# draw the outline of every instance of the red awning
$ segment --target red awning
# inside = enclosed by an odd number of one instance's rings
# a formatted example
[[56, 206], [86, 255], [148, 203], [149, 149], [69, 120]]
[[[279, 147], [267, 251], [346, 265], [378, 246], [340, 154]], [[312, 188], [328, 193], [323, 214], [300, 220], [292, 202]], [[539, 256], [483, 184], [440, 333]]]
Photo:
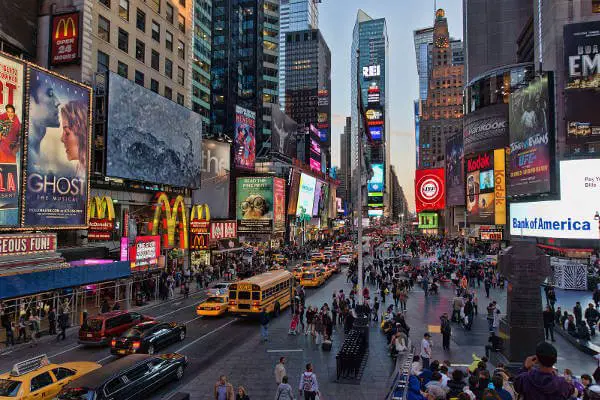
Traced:
[[595, 250], [591, 249], [585, 248], [578, 249], [580, 248], [565, 248], [554, 246], [538, 244], [537, 246], [544, 249], [547, 249], [564, 253], [569, 252], [586, 252], [591, 253]]

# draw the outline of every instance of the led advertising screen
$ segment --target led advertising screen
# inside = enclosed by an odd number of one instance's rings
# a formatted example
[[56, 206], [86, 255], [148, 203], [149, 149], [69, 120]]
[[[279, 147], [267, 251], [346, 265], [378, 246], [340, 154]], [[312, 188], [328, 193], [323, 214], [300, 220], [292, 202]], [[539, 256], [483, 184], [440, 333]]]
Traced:
[[518, 203], [512, 202], [510, 206], [510, 233], [514, 236], [596, 240], [600, 239], [599, 222], [595, 217], [599, 211], [600, 197], [600, 159], [587, 159], [583, 160], [560, 161], [560, 200]]
[[256, 137], [255, 133], [256, 121], [256, 113], [247, 109], [236, 105], [236, 119], [234, 131], [234, 152], [235, 158], [234, 162], [236, 168], [249, 171], [253, 171], [255, 167], [256, 145]]
[[448, 138], [446, 145], [446, 184], [447, 188], [446, 203], [450, 206], [464, 205], [464, 186], [463, 149], [463, 138], [461, 133]]
[[368, 206], [371, 207], [383, 207], [383, 193], [369, 193], [368, 196]]
[[302, 214], [311, 214], [313, 209], [315, 189], [317, 180], [313, 177], [306, 174], [302, 173], [300, 179], [299, 193], [298, 198], [296, 214], [298, 216]]
[[509, 130], [510, 140], [510, 149], [508, 159], [508, 190], [510, 196], [530, 195], [551, 192], [551, 171], [550, 164], [554, 145], [553, 136], [553, 125], [551, 101], [550, 89], [553, 85], [548, 73], [531, 81], [529, 85], [513, 92], [510, 96]]
[[429, 212], [425, 212], [423, 213], [419, 213], [418, 216], [418, 228], [421, 229], [434, 229], [439, 227], [438, 214]]
[[21, 148], [23, 121], [24, 67], [22, 63], [0, 55], [0, 134], [2, 138], [0, 145], [0, 226], [10, 227], [19, 225], [19, 200], [21, 192], [20, 172], [21, 158], [22, 153]]
[[158, 268], [158, 259], [160, 255], [160, 236], [136, 236], [134, 245], [129, 249], [130, 253], [129, 259], [132, 272], [139, 272], [152, 270]]
[[481, 224], [493, 224], [502, 225], [506, 223], [505, 168], [504, 149], [499, 149], [476, 155], [466, 159], [466, 197], [467, 219], [468, 223]]
[[370, 164], [373, 172], [373, 176], [368, 182], [368, 192], [384, 192], [384, 165], [380, 163]]
[[488, 192], [494, 189], [494, 177], [493, 170], [489, 170], [487, 171], [480, 171], [479, 180], [479, 186], [480, 192]]
[[24, 225], [32, 227], [87, 227], [88, 196], [89, 192], [88, 175], [90, 151], [91, 88], [35, 68], [30, 68], [28, 127], [25, 194], [23, 207]]
[[300, 179], [300, 173], [292, 169], [291, 168], [290, 177], [289, 197], [287, 213], [289, 215], [296, 215], [297, 206], [298, 202], [299, 189]]
[[192, 193], [193, 204], [208, 204], [212, 218], [229, 218], [229, 212], [230, 154], [230, 144], [212, 140], [202, 139], [202, 148], [201, 189], [195, 190]]
[[296, 135], [298, 128], [298, 124], [292, 119], [282, 112], [277, 104], [271, 104], [271, 151], [277, 153], [291, 157], [296, 157]]
[[319, 143], [320, 139], [320, 134], [318, 129], [311, 123], [309, 126], [309, 137], [307, 141], [307, 152], [309, 161], [309, 165], [312, 170], [321, 172], [321, 147]]
[[319, 215], [319, 207], [322, 195], [322, 190], [323, 182], [322, 182], [318, 180], [317, 179], [315, 187], [314, 194], [313, 206], [311, 216], [315, 217]]
[[236, 205], [236, 211], [238, 226], [238, 232], [245, 233], [249, 232], [256, 233], [272, 233], [274, 212], [273, 178], [269, 177], [244, 177], [242, 178], [237, 178], [236, 193], [237, 198]]
[[419, 213], [426, 210], [437, 210], [445, 208], [445, 173], [443, 168], [438, 168], [436, 169], [419, 169], [415, 171], [415, 190], [416, 212]]
[[285, 232], [285, 218], [286, 214], [285, 209], [285, 180], [280, 178], [273, 178], [273, 197], [274, 219], [273, 224], [274, 232]]
[[382, 135], [383, 127], [381, 126], [373, 126], [368, 128], [371, 135], [372, 140], [380, 140], [382, 139]]
[[[369, 209], [368, 212], [368, 216], [376, 218], [377, 217], [382, 217], [383, 215], [383, 210], [373, 209]], [[364, 224], [363, 222], [363, 225], [368, 226], [368, 224]]]
[[200, 188], [201, 179], [201, 157], [202, 123], [200, 115], [143, 87], [114, 73], [109, 73], [109, 90], [107, 136], [107, 149], [106, 172], [108, 176], [190, 188]]

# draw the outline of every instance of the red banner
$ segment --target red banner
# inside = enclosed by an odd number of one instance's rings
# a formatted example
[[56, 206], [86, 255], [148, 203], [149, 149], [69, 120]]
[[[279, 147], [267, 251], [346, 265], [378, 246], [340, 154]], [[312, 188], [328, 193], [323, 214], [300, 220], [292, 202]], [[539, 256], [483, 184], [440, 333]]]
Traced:
[[210, 237], [211, 241], [214, 241], [224, 239], [232, 239], [237, 238], [237, 223], [235, 220], [229, 221], [215, 221], [210, 223]]
[[79, 12], [57, 15], [52, 16], [51, 47], [50, 65], [57, 65], [75, 62], [79, 60], [79, 40], [80, 36], [79, 23]]
[[160, 253], [160, 236], [138, 236], [135, 240], [135, 244], [130, 249], [130, 254], [131, 270], [141, 270], [145, 269], [149, 270], [157, 268], [158, 264], [158, 260]]
[[45, 253], [55, 251], [57, 248], [57, 238], [55, 233], [41, 233], [39, 234], [26, 234], [0, 235], [0, 256], [12, 256]]
[[439, 210], [445, 208], [445, 174], [443, 168], [439, 168], [435, 169], [428, 169], [416, 170], [415, 175], [415, 190], [416, 212], [419, 213], [426, 210]]

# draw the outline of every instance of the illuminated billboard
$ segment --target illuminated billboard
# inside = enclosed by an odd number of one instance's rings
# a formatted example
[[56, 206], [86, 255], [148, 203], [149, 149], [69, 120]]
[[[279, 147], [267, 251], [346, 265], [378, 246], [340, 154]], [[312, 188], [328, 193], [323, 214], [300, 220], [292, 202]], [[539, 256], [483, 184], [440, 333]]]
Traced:
[[298, 198], [297, 205], [296, 215], [298, 216], [302, 214], [311, 214], [313, 209], [315, 189], [317, 180], [313, 177], [306, 174], [302, 173], [300, 177], [300, 181]]
[[426, 210], [437, 210], [445, 208], [445, 173], [443, 168], [438, 168], [436, 169], [420, 169], [415, 171], [415, 191], [416, 209], [417, 213]]
[[52, 28], [50, 40], [50, 65], [55, 66], [79, 61], [80, 55], [79, 51], [80, 31], [79, 12], [64, 13], [66, 14], [53, 15], [51, 24]]
[[381, 126], [371, 126], [368, 128], [371, 135], [372, 140], [380, 140], [382, 139], [382, 135], [383, 127]]
[[317, 180], [315, 187], [314, 194], [314, 199], [313, 203], [312, 214], [311, 215], [315, 217], [319, 215], [319, 207], [322, 195], [323, 182]]
[[274, 201], [273, 178], [269, 177], [245, 177], [241, 178], [237, 178], [236, 197], [236, 209], [238, 228], [238, 232], [271, 233], [273, 228], [274, 208]]
[[376, 164], [372, 164], [371, 167], [373, 171], [373, 176], [368, 182], [368, 192], [384, 192], [384, 165], [380, 163]]
[[434, 229], [439, 227], [439, 218], [437, 213], [426, 212], [418, 214], [418, 229]]
[[448, 138], [446, 144], [446, 156], [445, 160], [446, 164], [446, 180], [447, 192], [446, 203], [450, 206], [465, 205], [463, 156], [463, 137], [462, 132], [458, 134]]
[[498, 149], [487, 152], [478, 154], [466, 159], [466, 197], [467, 219], [469, 223], [490, 224], [504, 225], [506, 222], [506, 187], [505, 164], [505, 154], [504, 149]]
[[236, 105], [235, 113], [234, 144], [234, 164], [236, 168], [249, 171], [253, 171], [255, 166], [256, 148], [256, 137], [255, 133], [256, 123], [256, 114], [255, 112]]

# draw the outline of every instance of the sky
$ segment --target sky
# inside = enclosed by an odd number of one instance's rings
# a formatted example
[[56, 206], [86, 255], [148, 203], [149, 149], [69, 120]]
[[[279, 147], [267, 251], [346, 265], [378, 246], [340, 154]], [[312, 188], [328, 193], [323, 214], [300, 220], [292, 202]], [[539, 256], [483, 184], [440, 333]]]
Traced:
[[[350, 69], [350, 55], [353, 29], [359, 7], [374, 19], [386, 17], [389, 45], [389, 66], [387, 87], [390, 118], [390, 145], [391, 163], [398, 173], [400, 184], [404, 189], [411, 211], [415, 208], [414, 197], [415, 143], [414, 130], [413, 101], [418, 98], [418, 79], [413, 37], [413, 30], [433, 25], [434, 15], [434, 0], [324, 0], [319, 6], [319, 27], [331, 51], [332, 67], [332, 164], [339, 166], [340, 139], [345, 123], [345, 117], [350, 115], [351, 88]], [[437, 0], [437, 8], [445, 9], [451, 37], [462, 38], [462, 0]]]

